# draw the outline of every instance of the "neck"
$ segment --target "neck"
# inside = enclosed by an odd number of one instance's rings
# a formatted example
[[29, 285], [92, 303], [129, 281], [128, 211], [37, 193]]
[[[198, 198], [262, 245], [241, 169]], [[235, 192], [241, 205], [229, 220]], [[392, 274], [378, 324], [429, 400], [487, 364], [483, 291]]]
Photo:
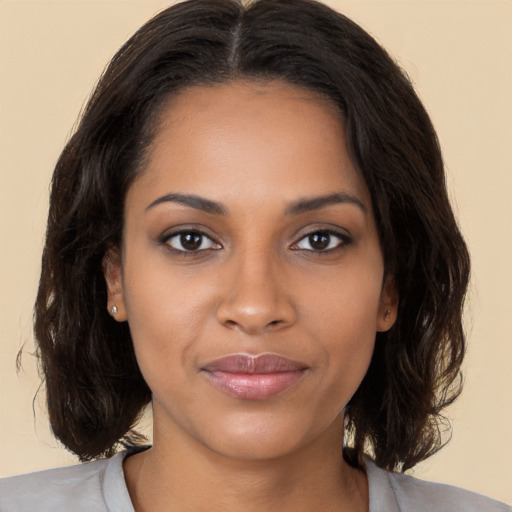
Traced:
[[174, 510], [181, 512], [218, 511], [228, 512], [235, 511], [254, 512], [263, 510], [284, 512], [317, 511], [368, 511], [368, 486], [364, 473], [349, 466], [342, 458], [342, 426], [339, 421], [327, 432], [314, 442], [290, 454], [273, 459], [257, 460], [237, 459], [216, 453], [192, 439], [174, 435], [170, 438], [155, 429], [153, 448], [126, 459], [124, 469], [129, 492], [136, 512], [155, 512]]

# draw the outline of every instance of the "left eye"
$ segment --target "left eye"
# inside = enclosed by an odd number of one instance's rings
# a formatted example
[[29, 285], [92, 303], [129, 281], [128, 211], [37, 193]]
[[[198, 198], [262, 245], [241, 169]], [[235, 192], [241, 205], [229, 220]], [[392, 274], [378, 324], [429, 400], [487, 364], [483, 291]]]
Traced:
[[202, 233], [193, 231], [184, 232], [178, 233], [168, 238], [165, 243], [173, 249], [183, 252], [194, 252], [211, 249], [216, 249], [220, 248], [220, 245], [216, 243], [210, 238]]
[[347, 238], [340, 234], [324, 231], [318, 231], [309, 234], [300, 240], [295, 246], [297, 249], [310, 251], [323, 252], [338, 248], [339, 247], [348, 243]]

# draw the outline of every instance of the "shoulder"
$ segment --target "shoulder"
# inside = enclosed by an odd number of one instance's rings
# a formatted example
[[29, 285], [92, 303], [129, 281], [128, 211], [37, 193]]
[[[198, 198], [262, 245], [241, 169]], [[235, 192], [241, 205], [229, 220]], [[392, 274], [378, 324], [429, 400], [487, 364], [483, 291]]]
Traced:
[[367, 458], [366, 465], [370, 490], [370, 512], [397, 512], [414, 510], [416, 512], [425, 512], [434, 510], [438, 512], [512, 512], [512, 507], [483, 495], [454, 486], [419, 480], [411, 476], [402, 474], [389, 472], [376, 467], [374, 463]]
[[110, 510], [109, 502], [115, 503], [116, 509], [121, 512], [133, 512], [122, 470], [122, 463], [125, 453], [121, 453], [110, 459], [67, 467], [62, 467], [15, 476], [0, 479], [0, 512], [32, 512], [36, 510], [40, 512], [53, 512], [73, 510], [75, 512], [89, 511], [106, 512]]
[[404, 510], [414, 510], [419, 511], [419, 506], [423, 505], [426, 509], [447, 512], [457, 511], [472, 512], [512, 512], [512, 507], [480, 494], [457, 487], [449, 485], [424, 481], [415, 478], [411, 476], [400, 474], [389, 474], [391, 484], [399, 502]]

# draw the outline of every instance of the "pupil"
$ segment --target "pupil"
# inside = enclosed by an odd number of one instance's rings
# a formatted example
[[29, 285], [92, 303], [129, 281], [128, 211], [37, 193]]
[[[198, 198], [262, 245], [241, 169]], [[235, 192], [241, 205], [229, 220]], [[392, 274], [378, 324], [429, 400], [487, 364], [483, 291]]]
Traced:
[[202, 240], [202, 236], [198, 234], [194, 233], [187, 233], [181, 235], [180, 240], [182, 246], [186, 249], [191, 250], [195, 250], [199, 248], [201, 244]]
[[329, 244], [330, 240], [330, 235], [321, 233], [316, 233], [309, 236], [309, 241], [312, 248], [319, 250], [323, 250], [327, 248]]

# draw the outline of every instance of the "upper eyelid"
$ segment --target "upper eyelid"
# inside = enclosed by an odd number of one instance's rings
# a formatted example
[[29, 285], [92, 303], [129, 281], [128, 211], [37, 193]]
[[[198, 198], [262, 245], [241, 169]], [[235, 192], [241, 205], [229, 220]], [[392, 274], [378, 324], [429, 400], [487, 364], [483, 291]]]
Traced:
[[343, 236], [352, 236], [351, 231], [347, 228], [334, 222], [323, 222], [311, 222], [295, 230], [293, 235], [297, 240], [301, 237], [306, 236], [313, 233], [320, 232], [328, 232], [336, 235]]
[[220, 244], [216, 237], [209, 233], [203, 228], [191, 227], [175, 227], [164, 230], [161, 235], [158, 236], [158, 240], [161, 242], [168, 240], [178, 235], [185, 233], [196, 233], [206, 237], [210, 239], [216, 243]]
[[318, 233], [327, 233], [327, 234], [339, 237], [341, 239], [351, 239], [352, 235], [347, 231], [340, 228], [336, 229], [337, 228], [315, 228], [302, 233], [300, 236], [296, 237], [296, 241], [293, 243], [296, 243], [313, 234]]
[[[196, 229], [183, 229], [179, 230], [171, 231], [166, 234], [158, 238], [159, 244], [163, 245], [168, 247], [168, 249], [180, 254], [184, 255], [203, 254], [207, 251], [215, 250], [216, 251], [224, 247], [215, 239], [215, 238], [200, 230]], [[172, 247], [170, 241], [175, 238], [187, 233], [194, 233], [199, 235], [209, 240], [213, 245], [218, 247], [211, 247], [203, 249], [193, 250], [179, 249]]]
[[[352, 243], [352, 237], [350, 234], [333, 229], [327, 229], [317, 228], [311, 230], [306, 233], [302, 234], [290, 247], [292, 248], [298, 244], [309, 236], [316, 233], [325, 233], [337, 237], [340, 241], [342, 246]], [[299, 249], [305, 251], [322, 253], [320, 250], [316, 251], [304, 249]], [[324, 251], [328, 252], [335, 249], [329, 249]]]

